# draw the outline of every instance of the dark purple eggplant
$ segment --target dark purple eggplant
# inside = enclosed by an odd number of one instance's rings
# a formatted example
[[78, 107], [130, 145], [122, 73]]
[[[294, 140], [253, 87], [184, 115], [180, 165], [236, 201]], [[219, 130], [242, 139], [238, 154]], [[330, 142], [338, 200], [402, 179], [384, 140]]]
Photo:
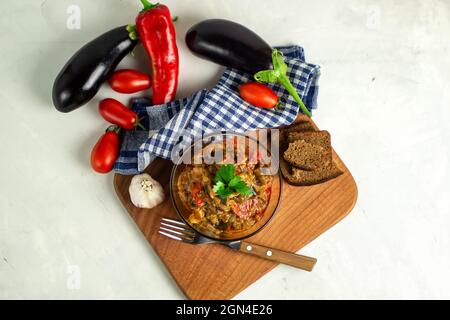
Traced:
[[103, 34], [85, 45], [74, 54], [61, 70], [56, 78], [53, 86], [52, 95], [53, 103], [57, 110], [63, 112], [69, 112], [85, 104], [95, 96], [101, 86], [109, 77], [123, 58], [132, 51], [137, 43], [137, 40], [131, 40], [126, 26], [122, 26], [111, 30]]
[[237, 23], [231, 21], [220, 19], [211, 19], [200, 22], [189, 29], [185, 38], [188, 48], [195, 54], [200, 57], [207, 59], [224, 66], [238, 69], [253, 75], [259, 71], [273, 68], [272, 63], [272, 48], [260, 37], [255, 33], [247, 28]]

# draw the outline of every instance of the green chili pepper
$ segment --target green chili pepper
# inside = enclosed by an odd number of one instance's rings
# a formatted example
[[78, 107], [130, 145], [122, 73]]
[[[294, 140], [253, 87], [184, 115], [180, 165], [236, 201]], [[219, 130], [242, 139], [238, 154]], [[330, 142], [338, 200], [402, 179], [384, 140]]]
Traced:
[[303, 113], [304, 113], [309, 117], [311, 117], [311, 114], [304, 104], [294, 87], [287, 76], [287, 66], [283, 59], [283, 55], [278, 49], [273, 49], [272, 56], [273, 70], [265, 70], [258, 72], [254, 75], [255, 80], [259, 82], [270, 83], [278, 83], [284, 87], [293, 97], [300, 107]]

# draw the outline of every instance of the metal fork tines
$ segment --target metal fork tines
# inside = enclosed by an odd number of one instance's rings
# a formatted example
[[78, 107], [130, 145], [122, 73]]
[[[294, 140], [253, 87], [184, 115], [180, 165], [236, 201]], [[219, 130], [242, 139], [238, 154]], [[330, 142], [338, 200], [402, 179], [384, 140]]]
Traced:
[[181, 241], [189, 243], [193, 243], [196, 237], [196, 233], [185, 224], [183, 222], [171, 219], [166, 218], [162, 218], [160, 223], [160, 227], [158, 233], [175, 240]]

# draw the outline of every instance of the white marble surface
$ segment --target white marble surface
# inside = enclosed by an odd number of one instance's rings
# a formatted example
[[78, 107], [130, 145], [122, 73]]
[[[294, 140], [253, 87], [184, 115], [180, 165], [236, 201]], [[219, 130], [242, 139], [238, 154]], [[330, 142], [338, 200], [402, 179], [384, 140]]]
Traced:
[[[187, 28], [195, 22], [206, 18], [221, 17], [241, 22], [253, 29], [273, 45], [298, 44], [304, 46], [308, 61], [322, 65], [320, 108], [314, 116], [319, 126], [332, 132], [334, 146], [354, 175], [359, 187], [359, 200], [353, 212], [342, 222], [304, 248], [303, 253], [317, 257], [319, 262], [313, 273], [306, 273], [281, 265], [239, 295], [237, 299], [432, 298], [450, 298], [450, 177], [449, 173], [450, 157], [450, 1], [259, 1], [256, 8], [253, 1], [167, 0], [174, 14], [181, 17], [176, 25], [181, 53], [181, 75], [180, 96], [211, 85], [221, 72], [218, 66], [193, 57], [186, 49], [183, 38]], [[0, 147], [0, 298], [99, 298], [176, 299], [184, 298], [157, 257], [122, 208], [113, 191], [112, 176], [95, 175], [89, 167], [90, 149], [106, 126], [95, 110], [100, 98], [116, 95], [105, 87], [89, 105], [70, 114], [58, 113], [51, 105], [50, 94], [52, 81], [65, 60], [82, 44], [110, 28], [132, 21], [140, 7], [137, 0], [116, 1], [59, 0], [33, 1], [0, 1]], [[81, 7], [81, 30], [70, 30], [66, 28], [67, 8], [71, 3]], [[121, 66], [147, 67], [141, 51], [135, 59], [128, 58]]]

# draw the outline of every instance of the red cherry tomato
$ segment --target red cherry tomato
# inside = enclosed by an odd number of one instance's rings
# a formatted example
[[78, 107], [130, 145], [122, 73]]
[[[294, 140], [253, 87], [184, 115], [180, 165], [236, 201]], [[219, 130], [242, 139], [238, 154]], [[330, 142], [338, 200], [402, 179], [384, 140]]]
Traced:
[[111, 77], [108, 81], [112, 89], [117, 92], [129, 94], [134, 93], [148, 89], [151, 85], [151, 80], [150, 76], [144, 73], [137, 71], [129, 69], [123, 69], [117, 71], [113, 73]]
[[277, 95], [273, 90], [266, 86], [260, 83], [255, 82], [252, 82], [241, 85], [239, 89], [241, 97], [247, 102], [255, 106], [262, 108], [274, 108], [278, 105], [279, 101]]
[[94, 170], [99, 173], [107, 173], [111, 171], [117, 158], [119, 153], [119, 149], [120, 141], [118, 133], [118, 129], [116, 126], [112, 126], [107, 129], [106, 134], [103, 134], [93, 148], [91, 154], [91, 165]]
[[120, 102], [116, 100], [111, 98], [103, 99], [99, 104], [99, 112], [105, 120], [120, 127], [124, 129], [131, 130], [140, 125], [138, 117], [136, 113], [128, 108]]

